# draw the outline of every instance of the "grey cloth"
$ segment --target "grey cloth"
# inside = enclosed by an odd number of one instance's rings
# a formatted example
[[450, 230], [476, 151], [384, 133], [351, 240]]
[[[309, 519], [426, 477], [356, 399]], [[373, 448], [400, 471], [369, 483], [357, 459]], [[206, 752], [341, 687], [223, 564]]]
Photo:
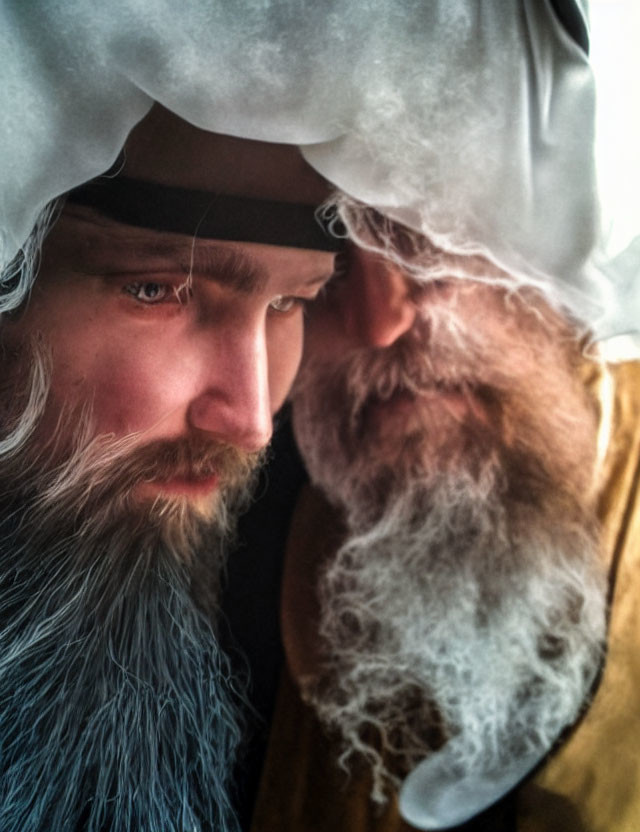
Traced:
[[[550, 0], [325, 0], [113, 0], [3, 0], [0, 10], [0, 267], [8, 264], [25, 241], [41, 209], [51, 199], [106, 170], [113, 163], [130, 129], [157, 101], [196, 126], [237, 136], [299, 144], [308, 162], [344, 192], [429, 235], [440, 246], [459, 251], [479, 251], [523, 282], [538, 286], [602, 338], [640, 330], [640, 248], [631, 246], [623, 255], [603, 248], [594, 158], [594, 77], [586, 54], [566, 30]], [[586, 20], [583, 4], [574, 0], [572, 14]]]

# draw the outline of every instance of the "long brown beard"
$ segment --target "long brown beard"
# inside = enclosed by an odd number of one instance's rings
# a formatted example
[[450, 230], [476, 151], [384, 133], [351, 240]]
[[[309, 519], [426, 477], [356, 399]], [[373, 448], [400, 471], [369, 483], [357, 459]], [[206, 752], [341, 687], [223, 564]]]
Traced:
[[[356, 349], [331, 362], [319, 355], [306, 359], [292, 392], [295, 435], [313, 482], [322, 487], [329, 499], [348, 513], [352, 525], [361, 511], [365, 523], [383, 506], [377, 504], [377, 496], [390, 497], [410, 479], [441, 471], [478, 471], [492, 458], [512, 456], [579, 495], [590, 494], [595, 456], [595, 408], [580, 379], [581, 352], [568, 326], [554, 315], [541, 316], [531, 299], [490, 294], [497, 290], [484, 286], [464, 286], [460, 294], [478, 298], [479, 315], [484, 295], [492, 299], [486, 321], [476, 327], [467, 307], [434, 302], [427, 304], [414, 328], [389, 349]], [[415, 415], [407, 430], [371, 426], [371, 407], [403, 394], [413, 398]], [[470, 402], [462, 417], [443, 405], [440, 393], [449, 391]]]
[[[424, 321], [392, 349], [355, 351], [338, 366], [309, 361], [294, 390], [294, 426], [311, 478], [346, 515], [349, 537], [322, 573], [318, 588], [325, 663], [319, 674], [307, 679], [303, 689], [323, 721], [342, 735], [343, 760], [365, 757], [373, 771], [373, 798], [378, 800], [424, 757], [446, 748], [462, 771], [499, 771], [530, 754], [542, 755], [577, 716], [591, 688], [602, 657], [605, 634], [605, 588], [592, 495], [596, 434], [594, 410], [577, 373], [580, 355], [566, 328], [552, 320], [540, 324], [525, 311], [514, 339], [500, 343], [438, 304], [426, 310]], [[370, 402], [389, 399], [399, 392], [415, 394], [418, 419], [404, 436], [392, 430], [388, 438], [367, 419]], [[441, 403], [440, 390], [473, 397], [462, 418]]]
[[[90, 439], [90, 419], [75, 419], [76, 435], [69, 443], [69, 424], [61, 420], [61, 435], [44, 446], [36, 439], [39, 416], [46, 403], [46, 374], [35, 356], [31, 382], [13, 398], [14, 413], [5, 412], [6, 429], [0, 447], [0, 626], [1, 766], [0, 828], [9, 832], [47, 832], [52, 829], [161, 829], [176, 832], [214, 828], [230, 832], [237, 827], [229, 801], [228, 780], [240, 737], [239, 708], [242, 698], [217, 641], [218, 584], [235, 507], [244, 500], [252, 461], [231, 449], [194, 442], [158, 443], [139, 448], [139, 439]], [[135, 490], [140, 481], [195, 470], [205, 474], [213, 466], [225, 484], [224, 495], [210, 512], [181, 499], [138, 500]]]

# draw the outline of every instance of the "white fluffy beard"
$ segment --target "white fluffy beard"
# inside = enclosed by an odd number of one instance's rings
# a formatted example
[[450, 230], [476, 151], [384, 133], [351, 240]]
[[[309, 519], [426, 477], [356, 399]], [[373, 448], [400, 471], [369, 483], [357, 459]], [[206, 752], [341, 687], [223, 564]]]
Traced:
[[327, 658], [321, 674], [304, 682], [304, 692], [325, 724], [340, 731], [344, 744], [343, 763], [355, 754], [367, 758], [374, 775], [373, 799], [383, 800], [385, 782], [395, 784], [422, 759], [445, 745], [459, 772], [495, 772], [526, 756], [542, 755], [577, 717], [598, 671], [605, 634], [605, 589], [595, 532], [575, 510], [570, 517], [541, 519], [539, 512], [503, 499], [500, 474], [485, 470], [479, 483], [474, 477], [445, 475], [413, 486], [390, 506], [375, 524], [348, 538], [321, 576], [318, 589], [321, 609], [320, 632]]
[[[77, 440], [66, 461], [51, 465], [26, 437], [46, 397], [32, 387], [28, 406], [3, 444], [0, 466], [0, 701], [0, 828], [9, 832], [136, 830], [175, 832], [237, 829], [228, 794], [228, 781], [240, 737], [240, 699], [215, 633], [219, 577], [230, 514], [228, 494], [213, 517], [183, 500], [160, 500], [140, 506], [129, 496], [155, 449], [133, 462], [129, 441]], [[232, 502], [241, 501], [249, 470], [247, 465], [239, 475]], [[172, 457], [199, 456], [198, 451], [164, 449], [168, 465]]]
[[[501, 771], [524, 757], [543, 756], [565, 728], [574, 722], [590, 693], [602, 659], [606, 627], [606, 587], [590, 491], [595, 443], [594, 413], [576, 372], [574, 346], [560, 342], [554, 367], [545, 353], [547, 341], [559, 333], [546, 330], [539, 344], [530, 332], [520, 339], [527, 349], [507, 349], [495, 336], [483, 343], [480, 332], [467, 333], [455, 320], [441, 323], [429, 320], [429, 337], [416, 331], [396, 349], [350, 355], [339, 369], [308, 364], [294, 394], [294, 421], [297, 439], [312, 478], [345, 513], [349, 537], [320, 573], [318, 590], [324, 665], [318, 674], [303, 680], [303, 692], [324, 722], [343, 737], [342, 763], [366, 758], [373, 772], [372, 798], [377, 801], [424, 757], [446, 751], [457, 773]], [[426, 392], [420, 404], [420, 424], [387, 436], [367, 423], [368, 402], [389, 399], [399, 391]], [[444, 388], [476, 397], [463, 414], [429, 396]]]

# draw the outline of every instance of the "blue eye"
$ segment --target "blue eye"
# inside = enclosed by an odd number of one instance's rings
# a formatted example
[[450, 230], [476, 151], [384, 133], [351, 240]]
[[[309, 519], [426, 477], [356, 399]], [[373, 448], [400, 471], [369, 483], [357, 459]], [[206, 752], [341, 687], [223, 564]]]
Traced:
[[146, 304], [155, 304], [165, 300], [169, 292], [169, 288], [164, 284], [150, 281], [142, 283], [131, 283], [124, 287], [123, 291], [129, 293], [137, 300]]

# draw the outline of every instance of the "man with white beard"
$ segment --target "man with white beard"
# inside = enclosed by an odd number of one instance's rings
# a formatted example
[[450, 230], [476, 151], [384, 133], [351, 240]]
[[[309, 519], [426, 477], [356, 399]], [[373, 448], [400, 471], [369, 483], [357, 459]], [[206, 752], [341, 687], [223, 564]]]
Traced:
[[[283, 633], [292, 680], [283, 684], [254, 829], [269, 829], [276, 817], [282, 830], [408, 830], [398, 815], [394, 795], [407, 775], [399, 800], [403, 817], [419, 829], [449, 828], [469, 820], [468, 829], [596, 829], [603, 810], [602, 785], [597, 809], [588, 806], [597, 755], [569, 758], [568, 772], [561, 742], [590, 704], [603, 662], [606, 632], [608, 552], [595, 509], [603, 507], [603, 472], [633, 467], [632, 443], [612, 444], [607, 467], [597, 458], [599, 418], [605, 415], [587, 381], [599, 368], [584, 357], [579, 330], [538, 292], [513, 286], [508, 276], [482, 258], [450, 255], [414, 238], [415, 257], [407, 258], [409, 233], [385, 224], [384, 233], [370, 232], [371, 251], [351, 248], [343, 276], [330, 284], [310, 314], [304, 361], [292, 395], [295, 435], [314, 487], [300, 497], [287, 549], [282, 608]], [[488, 809], [559, 747], [561, 777], [551, 775], [551, 790], [532, 786]], [[632, 366], [625, 407], [638, 414], [637, 365]], [[419, 282], [379, 251], [396, 239], [395, 259], [411, 263]], [[601, 699], [617, 677], [609, 669], [592, 721], [602, 729]], [[275, 756], [291, 762], [284, 800]], [[637, 819], [639, 806], [624, 798], [617, 810]], [[617, 793], [632, 781], [616, 765]], [[614, 724], [628, 719], [628, 708], [608, 715]], [[590, 731], [588, 722], [573, 738], [573, 746]], [[307, 706], [297, 702], [296, 684]]]
[[324, 198], [325, 185], [294, 149], [203, 132], [158, 107], [137, 128], [126, 144], [124, 169], [111, 177], [101, 177], [66, 196], [42, 248], [42, 264], [30, 294], [1, 321], [0, 524], [0, 698], [0, 828], [5, 832], [131, 830], [189, 831], [238, 829], [228, 787], [246, 704], [218, 643], [220, 581], [229, 534], [253, 482], [252, 474], [271, 435], [273, 414], [281, 406], [296, 372], [302, 350], [302, 310], [332, 274], [336, 245], [314, 219], [314, 206]]

